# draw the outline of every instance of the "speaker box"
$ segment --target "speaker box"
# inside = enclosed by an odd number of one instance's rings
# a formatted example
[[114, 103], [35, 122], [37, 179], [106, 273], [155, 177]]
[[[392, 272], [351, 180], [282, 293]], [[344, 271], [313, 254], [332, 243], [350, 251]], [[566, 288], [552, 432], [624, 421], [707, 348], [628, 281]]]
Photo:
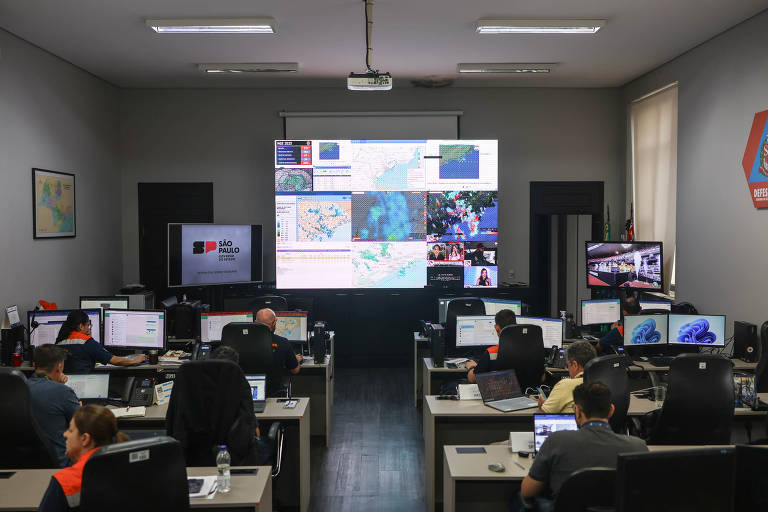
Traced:
[[756, 362], [758, 357], [758, 350], [759, 342], [756, 325], [747, 322], [739, 321], [734, 321], [734, 346], [733, 357], [749, 362]]

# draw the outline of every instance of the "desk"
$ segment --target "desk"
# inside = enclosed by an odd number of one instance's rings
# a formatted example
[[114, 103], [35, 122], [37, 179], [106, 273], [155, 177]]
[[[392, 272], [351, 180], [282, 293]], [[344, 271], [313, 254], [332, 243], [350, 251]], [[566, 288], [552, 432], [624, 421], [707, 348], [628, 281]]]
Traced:
[[311, 436], [325, 436], [325, 447], [329, 446], [331, 437], [333, 393], [334, 359], [331, 351], [323, 363], [302, 363], [300, 373], [291, 376], [292, 388], [292, 396], [310, 398], [311, 422]]
[[[267, 466], [260, 466], [256, 475], [231, 475], [231, 491], [225, 494], [217, 493], [213, 499], [191, 499], [190, 503], [191, 509], [203, 509], [212, 511], [223, 510], [230, 511], [234, 510], [272, 512], [272, 488], [271, 468]], [[8, 479], [0, 479], [0, 511], [36, 511], [51, 477], [58, 469], [40, 469], [36, 470], [19, 470]], [[188, 476], [216, 475], [217, 471], [215, 467], [189, 467], [187, 471]]]
[[429, 340], [421, 335], [417, 332], [413, 332], [414, 344], [414, 357], [413, 361], [414, 375], [414, 407], [418, 407], [422, 398], [427, 393], [423, 393], [423, 388], [421, 366], [420, 367], [422, 359], [427, 356]]
[[[286, 409], [275, 398], [269, 398], [264, 412], [255, 415], [261, 424], [261, 432], [266, 432], [270, 423], [280, 420], [286, 427], [283, 461], [280, 477], [275, 481], [273, 496], [286, 506], [297, 506], [301, 512], [307, 512], [310, 498], [310, 398], [300, 398], [297, 407], [293, 409]], [[146, 416], [133, 418], [118, 418], [118, 425], [121, 430], [146, 431], [155, 431], [165, 434], [165, 418], [168, 404], [146, 407]]]

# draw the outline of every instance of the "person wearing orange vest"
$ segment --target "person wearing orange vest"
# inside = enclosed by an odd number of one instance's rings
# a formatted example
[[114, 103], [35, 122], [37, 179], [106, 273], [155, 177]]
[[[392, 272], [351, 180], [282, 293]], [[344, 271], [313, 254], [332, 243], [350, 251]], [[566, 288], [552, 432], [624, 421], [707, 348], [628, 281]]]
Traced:
[[146, 360], [147, 356], [143, 355], [133, 359], [113, 355], [92, 338], [91, 333], [92, 326], [88, 315], [81, 310], [75, 310], [70, 313], [60, 329], [55, 344], [68, 351], [68, 357], [65, 363], [64, 371], [69, 374], [90, 373], [93, 369], [96, 362], [124, 366], [138, 364]]
[[620, 320], [611, 325], [611, 330], [598, 341], [595, 348], [599, 354], [611, 354], [615, 353], [615, 347], [622, 346], [624, 333], [623, 322], [624, 315], [636, 315], [641, 312], [641, 308], [635, 297], [629, 297], [621, 301], [621, 316]]
[[75, 462], [74, 465], [63, 469], [54, 474], [38, 508], [38, 512], [66, 512], [77, 508], [80, 504], [80, 495], [82, 484], [83, 469], [88, 460], [99, 447], [128, 440], [128, 436], [118, 431], [116, 418], [110, 410], [103, 406], [87, 405], [78, 410], [71, 419], [68, 430], [63, 435], [66, 440], [66, 455]]
[[[496, 370], [496, 358], [498, 354], [498, 344], [487, 348], [477, 360], [470, 360], [465, 365], [468, 371], [467, 378], [470, 383], [476, 383], [476, 374]], [[516, 317], [514, 312], [508, 309], [496, 312], [494, 329], [499, 337], [503, 328], [509, 325], [514, 325], [516, 322]]]

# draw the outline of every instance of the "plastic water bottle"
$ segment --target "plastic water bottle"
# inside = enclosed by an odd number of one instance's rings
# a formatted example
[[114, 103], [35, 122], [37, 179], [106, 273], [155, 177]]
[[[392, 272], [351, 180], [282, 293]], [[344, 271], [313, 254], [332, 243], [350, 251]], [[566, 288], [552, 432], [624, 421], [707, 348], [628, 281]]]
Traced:
[[231, 458], [226, 445], [220, 445], [218, 454], [216, 458], [217, 470], [217, 492], [226, 493], [230, 491], [231, 485], [230, 466]]
[[15, 350], [12, 356], [12, 364], [15, 368], [21, 366], [23, 357], [23, 350], [22, 341], [18, 341], [16, 345]]

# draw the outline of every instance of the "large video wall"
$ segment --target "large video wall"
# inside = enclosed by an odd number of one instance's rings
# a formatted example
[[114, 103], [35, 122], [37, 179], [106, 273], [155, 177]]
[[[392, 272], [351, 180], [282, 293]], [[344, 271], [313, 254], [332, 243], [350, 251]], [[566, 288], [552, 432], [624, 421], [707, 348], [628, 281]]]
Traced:
[[319, 140], [275, 140], [276, 276], [278, 288], [420, 288], [426, 286], [451, 287], [496, 287], [498, 283], [497, 243], [498, 235], [498, 142], [494, 140]]

